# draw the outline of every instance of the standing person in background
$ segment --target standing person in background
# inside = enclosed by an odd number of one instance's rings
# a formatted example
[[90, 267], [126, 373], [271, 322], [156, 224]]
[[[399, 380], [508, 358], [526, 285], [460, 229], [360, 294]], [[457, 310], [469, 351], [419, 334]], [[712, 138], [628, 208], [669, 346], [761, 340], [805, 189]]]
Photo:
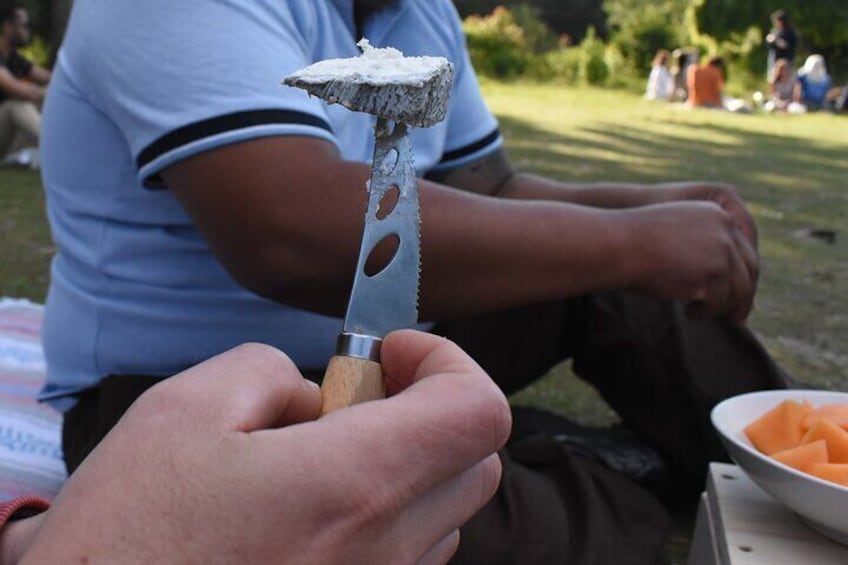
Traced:
[[661, 49], [656, 54], [652, 62], [652, 66], [648, 80], [645, 94], [645, 98], [651, 100], [669, 100], [673, 94], [674, 88], [674, 81], [668, 67], [670, 53], [665, 49]]
[[788, 15], [784, 10], [777, 10], [771, 15], [771, 19], [773, 27], [766, 37], [766, 42], [768, 46], [767, 77], [772, 77], [773, 67], [777, 60], [783, 59], [788, 61], [790, 65], [794, 67], [794, 60], [796, 55], [797, 43], [797, 35]]
[[[25, 158], [23, 153], [18, 157], [7, 153], [17, 150], [31, 152], [38, 146], [41, 123], [40, 107], [44, 99], [47, 85], [51, 77], [51, 72], [35, 64], [21, 55], [18, 50], [28, 44], [31, 38], [29, 27], [29, 16], [27, 10], [18, 4], [0, 0], [0, 159], [11, 161]], [[28, 153], [27, 161], [20, 164], [32, 164], [35, 158]]]

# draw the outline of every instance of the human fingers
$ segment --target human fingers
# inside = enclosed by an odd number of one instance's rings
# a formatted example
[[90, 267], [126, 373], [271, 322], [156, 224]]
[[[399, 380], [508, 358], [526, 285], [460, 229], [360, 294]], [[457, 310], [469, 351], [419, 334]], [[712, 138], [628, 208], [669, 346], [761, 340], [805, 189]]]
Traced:
[[[388, 374], [395, 373], [398, 384], [414, 381], [410, 373], [421, 377], [405, 390], [385, 400], [356, 405], [328, 414], [309, 425], [309, 429], [322, 437], [319, 448], [335, 460], [344, 460], [344, 472], [357, 479], [344, 482], [345, 491], [338, 496], [348, 507], [339, 509], [339, 514], [368, 512], [372, 516], [395, 516], [401, 511], [416, 507], [420, 499], [433, 496], [436, 505], [445, 501], [454, 504], [464, 496], [439, 497], [432, 494], [441, 487], [476, 492], [463, 512], [481, 503], [480, 494], [497, 485], [498, 463], [490, 461], [469, 474], [463, 475], [485, 459], [490, 458], [506, 441], [512, 424], [509, 407], [502, 393], [479, 367], [452, 342], [417, 332], [402, 332], [388, 336], [383, 349], [383, 361]], [[439, 529], [456, 522], [456, 516], [442, 513]], [[453, 487], [442, 486], [456, 480]]]
[[743, 282], [744, 284], [738, 287], [735, 303], [730, 311], [730, 318], [739, 323], [745, 323], [753, 308], [759, 274], [758, 255], [744, 235], [737, 229], [735, 232], [738, 251], [744, 268], [747, 275]]
[[446, 536], [418, 561], [418, 565], [441, 565], [448, 562], [451, 557], [455, 554], [460, 542], [460, 531], [456, 529]]
[[320, 409], [320, 392], [317, 385], [303, 378], [293, 363], [284, 353], [270, 346], [253, 343], [239, 346], [199, 364], [161, 383], [147, 392], [131, 407], [131, 411], [151, 410], [178, 418], [189, 418], [192, 423], [216, 429], [247, 432], [316, 419]]
[[400, 330], [387, 335], [381, 347], [381, 354], [383, 369], [386, 376], [387, 393], [391, 395], [406, 388], [416, 381], [430, 374], [449, 372], [477, 372], [481, 371], [478, 365], [458, 347], [444, 338], [435, 335], [413, 330]]
[[707, 278], [695, 289], [694, 300], [687, 308], [687, 313], [694, 317], [728, 314], [734, 319], [746, 316], [752, 302], [756, 283], [756, 256], [747, 240], [732, 220], [729, 214], [724, 212], [716, 230], [716, 246], [712, 253], [717, 261], [713, 267], [705, 271]]
[[412, 551], [433, 553], [432, 551], [446, 535], [459, 528], [475, 515], [494, 495], [500, 483], [502, 471], [502, 465], [498, 454], [493, 454], [449, 481], [435, 487], [417, 498], [406, 512], [405, 511], [395, 525], [396, 539], [403, 540], [404, 545], [411, 545]]
[[[395, 384], [412, 383], [409, 387], [385, 401], [366, 403], [328, 414], [319, 420], [329, 426], [328, 437], [346, 438], [352, 432], [357, 437], [349, 439], [359, 445], [361, 452], [378, 455], [384, 468], [396, 468], [405, 473], [407, 485], [423, 490], [464, 470], [497, 450], [505, 443], [511, 429], [511, 416], [509, 406], [502, 392], [473, 360], [452, 342], [422, 332], [404, 331], [388, 335], [381, 351], [383, 366], [389, 380]], [[427, 457], [426, 464], [409, 467], [407, 457], [411, 447], [419, 454], [419, 459]]]

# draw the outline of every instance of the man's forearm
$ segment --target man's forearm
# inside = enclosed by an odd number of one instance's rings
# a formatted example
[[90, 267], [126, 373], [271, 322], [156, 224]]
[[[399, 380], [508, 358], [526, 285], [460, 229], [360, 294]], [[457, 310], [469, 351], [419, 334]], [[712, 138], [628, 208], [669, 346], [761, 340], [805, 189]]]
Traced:
[[627, 262], [620, 260], [628, 247], [635, 244], [625, 233], [627, 224], [619, 212], [581, 206], [563, 202], [538, 201], [479, 196], [422, 182], [422, 267], [421, 308], [424, 319], [466, 315], [581, 294], [587, 291], [628, 286], [635, 275], [626, 269]]
[[498, 195], [505, 198], [543, 200], [552, 200], [600, 208], [628, 208], [662, 202], [666, 200], [656, 186], [651, 187], [634, 183], [612, 182], [586, 183], [569, 183], [558, 181], [527, 173], [517, 173], [498, 190]]

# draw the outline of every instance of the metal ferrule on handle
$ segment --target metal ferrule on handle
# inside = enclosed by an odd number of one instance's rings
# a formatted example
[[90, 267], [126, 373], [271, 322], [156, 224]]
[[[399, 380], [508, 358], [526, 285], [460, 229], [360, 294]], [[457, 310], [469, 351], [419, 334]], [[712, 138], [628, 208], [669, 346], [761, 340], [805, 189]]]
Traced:
[[376, 363], [380, 363], [380, 347], [383, 339], [377, 337], [347, 332], [343, 332], [338, 336], [336, 346], [335, 354], [340, 356], [357, 358], [372, 361]]

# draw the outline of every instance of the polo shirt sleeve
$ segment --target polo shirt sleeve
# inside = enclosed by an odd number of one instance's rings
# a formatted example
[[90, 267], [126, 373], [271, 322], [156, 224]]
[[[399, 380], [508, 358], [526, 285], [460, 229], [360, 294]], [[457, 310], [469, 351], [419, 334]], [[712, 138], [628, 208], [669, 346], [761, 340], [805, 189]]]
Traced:
[[466, 44], [466, 38], [461, 26], [461, 20], [451, 4], [448, 8], [452, 13], [443, 18], [451, 23], [451, 31], [453, 35], [455, 75], [453, 89], [446, 119], [447, 127], [446, 142], [440, 162], [431, 170], [444, 170], [461, 166], [501, 147], [503, 143], [497, 120], [488, 108], [482, 95]]
[[158, 172], [175, 162], [222, 145], [271, 135], [309, 135], [335, 142], [323, 105], [300, 90], [281, 86], [282, 77], [308, 64], [308, 37], [316, 32], [313, 4], [256, 0], [248, 2], [184, 2], [175, 10], [171, 0], [152, 0], [144, 2], [120, 2], [115, 9], [99, 10], [93, 3], [81, 3], [74, 15], [96, 32], [97, 45], [80, 33], [66, 49], [68, 57], [77, 56], [69, 65], [69, 74], [118, 127], [125, 138], [137, 167], [139, 180], [147, 187], [162, 185]]

